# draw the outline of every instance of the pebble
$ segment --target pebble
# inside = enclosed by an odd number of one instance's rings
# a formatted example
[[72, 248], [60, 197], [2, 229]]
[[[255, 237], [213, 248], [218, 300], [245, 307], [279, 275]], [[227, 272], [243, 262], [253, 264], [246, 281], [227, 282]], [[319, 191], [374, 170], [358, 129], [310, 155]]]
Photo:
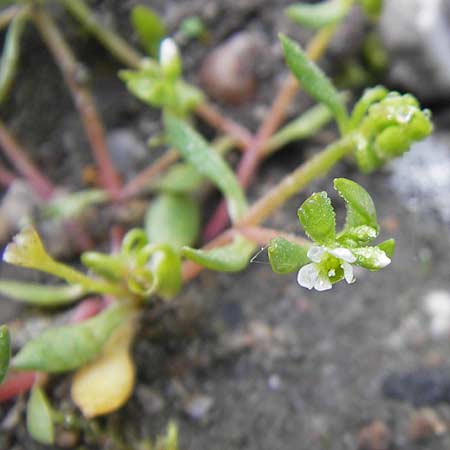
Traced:
[[187, 415], [194, 420], [201, 421], [205, 420], [206, 416], [210, 411], [214, 403], [213, 398], [207, 395], [201, 394], [196, 394], [187, 398], [184, 403], [184, 410]]
[[392, 435], [390, 430], [385, 423], [380, 420], [375, 420], [360, 430], [357, 438], [359, 450], [387, 450], [391, 447], [392, 439]]
[[425, 297], [423, 301], [424, 308], [430, 319], [430, 330], [432, 335], [437, 338], [447, 336], [450, 334], [450, 292], [443, 290], [436, 290], [428, 293]]
[[448, 429], [446, 424], [442, 420], [433, 409], [427, 408], [423, 408], [415, 413], [411, 419], [408, 431], [408, 435], [411, 441], [416, 442], [421, 442], [430, 438], [436, 435], [441, 435], [447, 432]]
[[382, 388], [383, 394], [387, 397], [407, 402], [417, 406], [432, 405], [450, 401], [450, 368], [441, 366], [439, 367], [426, 367], [417, 369], [409, 372], [389, 374], [384, 380], [382, 384]]
[[217, 100], [228, 104], [232, 104], [236, 105], [244, 103], [253, 97], [256, 91], [257, 85], [257, 78], [256, 76], [258, 59], [262, 53], [264, 37], [254, 32], [241, 32], [232, 36], [226, 41], [211, 52], [203, 62], [200, 71], [200, 79], [201, 83], [210, 96]]

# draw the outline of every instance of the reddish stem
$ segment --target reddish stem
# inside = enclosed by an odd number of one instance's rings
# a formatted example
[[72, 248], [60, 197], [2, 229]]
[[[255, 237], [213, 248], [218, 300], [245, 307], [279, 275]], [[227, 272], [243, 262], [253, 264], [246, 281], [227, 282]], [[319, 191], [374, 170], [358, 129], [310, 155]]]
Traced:
[[[291, 73], [285, 79], [280, 88], [272, 105], [270, 110], [255, 136], [246, 148], [237, 168], [237, 175], [241, 185], [244, 189], [249, 186], [255, 175], [262, 159], [264, 150], [271, 136], [279, 127], [287, 116], [289, 107], [297, 92], [299, 87], [298, 82]], [[225, 202], [223, 199], [205, 228], [203, 235], [204, 239], [208, 240], [218, 235], [226, 226], [228, 222], [228, 215]], [[335, 27], [327, 27], [320, 31], [312, 40], [308, 46], [307, 51], [308, 56], [313, 60], [317, 60], [325, 51], [329, 41], [335, 32]]]
[[98, 298], [87, 298], [81, 302], [74, 308], [71, 316], [69, 320], [70, 324], [76, 324], [88, 319], [94, 316], [100, 312], [104, 307], [104, 303], [102, 299]]
[[252, 141], [252, 135], [246, 128], [226, 117], [210, 103], [204, 102], [196, 107], [196, 113], [208, 123], [236, 140], [238, 145], [244, 148], [249, 146]]
[[133, 196], [144, 190], [149, 181], [152, 178], [160, 173], [174, 163], [179, 159], [179, 154], [174, 150], [169, 150], [149, 166], [137, 175], [125, 185], [120, 194], [120, 199], [123, 200]]
[[20, 174], [26, 178], [29, 183], [36, 191], [41, 198], [48, 201], [52, 196], [54, 192], [54, 187], [50, 180], [39, 170], [29, 158], [26, 152], [8, 130], [3, 122], [0, 119], [0, 144], [5, 154]]
[[36, 372], [12, 372], [8, 374], [7, 378], [1, 386], [0, 384], [0, 403], [7, 401], [20, 395], [30, 390], [34, 383], [37, 375]]
[[87, 88], [79, 82], [79, 72], [80, 66], [76, 60], [72, 51], [65, 41], [62, 35], [51, 18], [45, 12], [37, 8], [34, 11], [34, 20], [42, 36], [53, 56], [71, 92], [73, 99], [78, 110], [94, 157], [98, 166], [102, 185], [110, 194], [112, 198], [116, 197], [121, 187], [121, 180], [110, 158], [109, 152], [106, 144], [105, 133], [100, 117], [97, 111], [93, 97]]
[[5, 187], [9, 187], [13, 181], [17, 180], [17, 176], [5, 168], [1, 166], [0, 167], [0, 184], [1, 184]]

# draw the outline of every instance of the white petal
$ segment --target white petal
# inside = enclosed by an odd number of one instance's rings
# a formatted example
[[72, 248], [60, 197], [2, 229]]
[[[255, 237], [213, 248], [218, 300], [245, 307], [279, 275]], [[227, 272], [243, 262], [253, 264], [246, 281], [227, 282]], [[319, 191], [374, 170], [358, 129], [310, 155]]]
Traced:
[[327, 250], [323, 247], [319, 246], [313, 246], [308, 250], [307, 254], [308, 258], [312, 261], [317, 263], [320, 262], [322, 257], [326, 251]]
[[170, 38], [165, 38], [160, 45], [160, 62], [161, 66], [169, 65], [174, 59], [179, 57], [178, 52], [178, 48], [175, 42]]
[[304, 266], [299, 270], [297, 278], [298, 284], [301, 286], [311, 290], [314, 286], [319, 275], [318, 268], [317, 270], [316, 264], [308, 264]]
[[388, 257], [384, 251], [382, 251], [377, 257], [375, 261], [375, 265], [381, 269], [382, 268], [384, 268], [391, 263], [391, 259]]
[[340, 259], [349, 263], [352, 263], [356, 261], [356, 258], [350, 250], [345, 248], [336, 248], [334, 249], [330, 249], [329, 248], [328, 253], [336, 257], [336, 258]]
[[355, 282], [355, 278], [353, 272], [353, 266], [350, 264], [346, 262], [343, 262], [341, 265], [344, 271], [344, 277], [348, 284], [354, 283]]
[[328, 290], [332, 288], [332, 285], [328, 277], [323, 275], [319, 275], [316, 282], [315, 281], [314, 288], [318, 291], [323, 291]]

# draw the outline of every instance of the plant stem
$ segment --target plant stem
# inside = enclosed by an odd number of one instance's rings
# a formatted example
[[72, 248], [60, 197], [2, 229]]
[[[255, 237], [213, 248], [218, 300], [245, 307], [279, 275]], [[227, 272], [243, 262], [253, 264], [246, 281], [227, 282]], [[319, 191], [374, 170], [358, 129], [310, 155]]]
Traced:
[[0, 14], [0, 31], [4, 29], [21, 9], [21, 7], [13, 5], [3, 10]]
[[294, 234], [288, 233], [274, 229], [264, 227], [252, 226], [246, 227], [239, 227], [238, 232], [246, 237], [251, 240], [255, 241], [259, 245], [266, 245], [273, 239], [277, 237], [282, 237], [301, 246], [310, 245], [309, 241]]
[[89, 8], [83, 0], [62, 0], [64, 7], [91, 33], [106, 47], [111, 54], [125, 65], [135, 69], [139, 68], [142, 56], [115, 32], [99, 22], [96, 18], [96, 14]]
[[[259, 166], [265, 149], [272, 134], [276, 131], [287, 115], [289, 107], [299, 88], [298, 82], [292, 74], [289, 74], [282, 84], [268, 114], [259, 129], [256, 135], [245, 150], [237, 169], [237, 175], [240, 182], [241, 186], [245, 188], [249, 186]], [[324, 28], [317, 33], [308, 46], [307, 53], [310, 59], [315, 60], [319, 59], [325, 51], [335, 31], [336, 26], [330, 26]], [[228, 219], [226, 204], [222, 201], [204, 230], [204, 238], [208, 240], [216, 235], [226, 226]]]
[[[252, 227], [264, 221], [271, 213], [315, 179], [323, 175], [335, 165], [340, 160], [354, 151], [354, 143], [351, 137], [345, 137], [330, 145], [284, 178], [278, 185], [274, 186], [271, 190], [252, 206], [249, 210], [238, 222], [233, 229], [228, 230], [219, 235], [203, 248], [209, 249], [224, 245], [231, 240], [234, 233], [252, 229]], [[188, 261], [183, 264], [183, 281], [189, 281], [196, 277], [204, 268], [192, 262]]]
[[20, 174], [26, 178], [29, 183], [36, 191], [41, 198], [48, 201], [52, 196], [54, 192], [54, 187], [50, 180], [37, 168], [29, 158], [25, 150], [20, 145], [7, 129], [4, 123], [0, 119], [0, 144], [5, 154]]
[[211, 104], [206, 101], [197, 106], [196, 111], [197, 114], [208, 123], [224, 133], [227, 134], [235, 139], [238, 145], [244, 148], [248, 147], [252, 141], [252, 134], [245, 128], [225, 116]]
[[[150, 180], [180, 159], [179, 153], [174, 149], [169, 149], [166, 153], [156, 160], [149, 166], [137, 175], [125, 185], [120, 194], [120, 199], [123, 200], [134, 196], [144, 191], [149, 186]], [[224, 136], [216, 139], [211, 145], [219, 154], [224, 154], [235, 146], [235, 141], [232, 137]]]
[[73, 54], [64, 39], [62, 35], [49, 15], [39, 8], [33, 9], [33, 17], [38, 29], [51, 52], [56, 62], [59, 67], [70, 90], [75, 103], [81, 116], [85, 131], [100, 172], [102, 184], [112, 198], [115, 198], [121, 187], [121, 180], [110, 158], [105, 138], [105, 132], [99, 116], [96, 109], [94, 100], [87, 88], [79, 83], [77, 76], [80, 67]]
[[249, 209], [243, 218], [236, 224], [240, 226], [255, 225], [263, 221], [277, 208], [315, 179], [323, 175], [335, 165], [340, 160], [354, 150], [354, 144], [351, 137], [345, 137], [332, 144], [300, 166], [293, 172], [285, 177], [279, 184], [275, 186]]
[[13, 181], [17, 179], [17, 177], [11, 172], [2, 166], [0, 166], [0, 184], [1, 184], [5, 187], [9, 187]]

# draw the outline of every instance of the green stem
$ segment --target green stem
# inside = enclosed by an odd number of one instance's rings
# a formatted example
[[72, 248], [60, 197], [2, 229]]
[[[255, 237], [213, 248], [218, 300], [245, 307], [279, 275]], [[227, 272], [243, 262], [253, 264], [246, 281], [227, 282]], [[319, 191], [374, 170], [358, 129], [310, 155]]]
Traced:
[[60, 0], [69, 13], [73, 15], [77, 20], [105, 46], [111, 54], [124, 64], [135, 69], [139, 68], [142, 57], [139, 53], [127, 44], [120, 36], [97, 20], [94, 12], [89, 9], [84, 0]]
[[321, 152], [299, 167], [293, 172], [285, 177], [280, 183], [270, 190], [267, 194], [254, 204], [241, 220], [238, 221], [237, 226], [250, 225], [255, 225], [263, 221], [277, 208], [282, 205], [291, 197], [307, 186], [313, 180], [323, 175], [328, 171], [340, 160], [354, 151], [354, 143], [351, 136], [347, 136], [330, 145]]

